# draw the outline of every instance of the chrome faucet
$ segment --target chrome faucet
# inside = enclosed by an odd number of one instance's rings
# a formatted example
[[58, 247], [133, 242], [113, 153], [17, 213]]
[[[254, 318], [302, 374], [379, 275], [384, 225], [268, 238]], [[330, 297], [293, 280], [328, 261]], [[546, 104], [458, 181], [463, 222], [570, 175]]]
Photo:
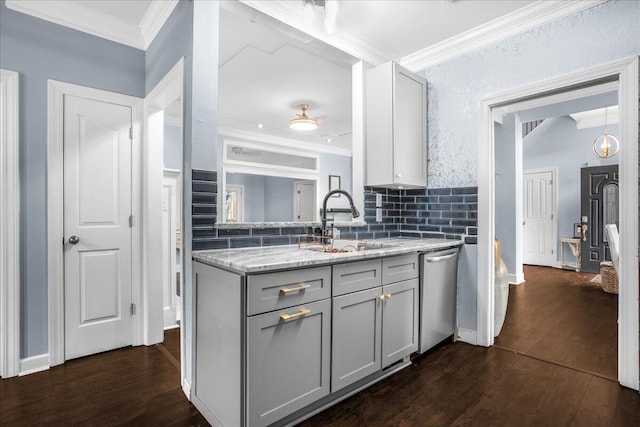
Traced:
[[321, 221], [321, 237], [324, 239], [327, 235], [326, 225], [327, 203], [330, 197], [335, 194], [344, 194], [347, 198], [350, 204], [352, 216], [354, 219], [360, 216], [359, 212], [355, 206], [351, 195], [347, 191], [339, 189], [335, 189], [328, 192], [325, 196], [323, 201]]

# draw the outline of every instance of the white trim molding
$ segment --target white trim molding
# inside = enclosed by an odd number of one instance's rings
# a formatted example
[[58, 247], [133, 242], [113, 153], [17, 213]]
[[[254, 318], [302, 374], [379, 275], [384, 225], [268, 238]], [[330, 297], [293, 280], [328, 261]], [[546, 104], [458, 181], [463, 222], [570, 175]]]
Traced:
[[141, 239], [142, 221], [138, 220], [141, 216], [141, 157], [140, 153], [143, 100], [139, 98], [52, 80], [48, 80], [47, 141], [47, 238], [48, 308], [49, 364], [55, 366], [64, 363], [64, 262], [62, 240], [64, 236], [63, 171], [63, 131], [64, 95], [70, 95], [104, 101], [131, 107], [132, 111], [133, 138], [132, 161], [132, 213], [134, 218], [132, 230], [132, 302], [139, 309], [132, 323], [133, 346], [143, 344], [144, 320], [144, 307], [141, 289], [142, 278], [141, 261], [143, 257]]
[[178, 0], [164, 0], [151, 2], [145, 14], [137, 25], [121, 18], [97, 10], [80, 2], [53, 0], [6, 0], [6, 5], [9, 9], [26, 14], [102, 38], [143, 50], [148, 48], [178, 3]]
[[183, 392], [187, 398], [187, 400], [191, 401], [192, 400], [191, 396], [191, 392], [192, 388], [190, 382], [185, 378], [183, 378], [182, 381], [182, 388]]
[[495, 211], [493, 200], [495, 189], [494, 139], [493, 110], [500, 107], [542, 94], [565, 91], [577, 85], [585, 86], [606, 79], [618, 79], [618, 99], [621, 140], [630, 142], [621, 144], [619, 156], [620, 188], [620, 260], [618, 308], [619, 315], [618, 334], [618, 378], [621, 385], [637, 390], [640, 388], [639, 342], [638, 237], [638, 144], [638, 132], [639, 56], [628, 58], [592, 68], [562, 77], [550, 79], [518, 88], [481, 100], [480, 142], [478, 149], [478, 227], [477, 344], [485, 346], [493, 345], [493, 323], [494, 309], [493, 304], [494, 276], [493, 241], [495, 234]]
[[19, 374], [20, 352], [20, 194], [19, 171], [19, 73], [0, 68], [0, 377], [7, 378]]
[[140, 32], [143, 39], [143, 45], [145, 50], [149, 47], [166, 22], [177, 5], [179, 0], [163, 0], [161, 1], [152, 1], [149, 6], [145, 14], [139, 24]]
[[537, 1], [491, 21], [411, 54], [401, 58], [400, 64], [413, 72], [418, 72], [461, 55], [486, 47], [497, 42], [533, 29], [554, 21], [577, 13], [602, 3], [607, 0], [572, 0], [568, 1]]
[[520, 285], [524, 283], [525, 281], [524, 275], [523, 271], [515, 274], [508, 274], [508, 283], [514, 285]]
[[22, 376], [39, 372], [50, 369], [49, 360], [49, 354], [47, 353], [29, 357], [20, 360], [20, 370], [19, 375]]
[[477, 332], [474, 330], [466, 329], [462, 328], [458, 328], [457, 331], [457, 341], [459, 341], [474, 345], [477, 345]]

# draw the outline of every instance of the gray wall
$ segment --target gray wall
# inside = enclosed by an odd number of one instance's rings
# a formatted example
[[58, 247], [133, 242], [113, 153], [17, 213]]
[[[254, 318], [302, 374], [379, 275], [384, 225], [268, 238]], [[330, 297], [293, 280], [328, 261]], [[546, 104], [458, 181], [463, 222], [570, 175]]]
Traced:
[[[430, 188], [472, 186], [477, 185], [477, 158], [479, 135], [479, 100], [497, 93], [545, 79], [576, 72], [585, 68], [640, 54], [640, 3], [633, 1], [611, 1], [524, 33], [496, 43], [484, 49], [479, 49], [424, 70], [421, 74], [428, 80], [428, 133], [429, 167], [428, 183]], [[470, 323], [460, 326], [476, 330], [476, 305], [470, 295], [461, 295], [459, 318], [468, 319]], [[460, 292], [476, 294], [477, 284], [460, 283]]]
[[27, 357], [48, 352], [47, 299], [47, 211], [46, 207], [47, 167], [47, 80], [51, 79], [141, 97], [145, 94], [145, 52], [9, 10], [3, 0], [0, 6], [0, 67], [20, 72], [20, 139], [21, 247], [21, 357]]
[[288, 222], [293, 221], [293, 184], [300, 179], [246, 174], [242, 173], [235, 173], [231, 174], [227, 174], [227, 184], [244, 185], [244, 215], [243, 222]]
[[[603, 133], [604, 127], [597, 127], [578, 130], [570, 117], [565, 116], [546, 120], [528, 136], [524, 140], [523, 152], [524, 162], [524, 170], [548, 167], [558, 167], [558, 229], [557, 260], [560, 260], [560, 247], [559, 238], [564, 237], [574, 237], [573, 224], [580, 222], [580, 169], [588, 164], [591, 166], [617, 164], [619, 160], [618, 156], [608, 159], [599, 159], [593, 155], [591, 148], [594, 140]], [[619, 136], [619, 125], [609, 125], [607, 131]], [[565, 260], [571, 260], [575, 259], [569, 250], [565, 250]]]
[[171, 169], [180, 170], [182, 166], [182, 127], [171, 125], [164, 125], [163, 157], [164, 169]]
[[[183, 223], [184, 242], [192, 241], [191, 199], [191, 174], [193, 169], [215, 170], [217, 134], [218, 36], [219, 2], [181, 0], [146, 52], [145, 61], [146, 80], [145, 85], [145, 93], [149, 93], [173, 67], [181, 58], [185, 58], [184, 65], [185, 90], [184, 95], [184, 132], [183, 151], [184, 155], [183, 186]], [[185, 359], [186, 369], [185, 378], [193, 384], [192, 371], [193, 356], [190, 350], [194, 348], [192, 340], [192, 312], [193, 296], [191, 262], [185, 262], [183, 266], [185, 315], [184, 322], [186, 355]], [[186, 244], [184, 258], [188, 261], [191, 257], [191, 246]]]
[[265, 183], [264, 176], [238, 173], [227, 174], [226, 178], [228, 184], [240, 185], [244, 186], [244, 213], [243, 222], [260, 222], [264, 221]]
[[516, 188], [515, 173], [516, 150], [515, 141], [515, 117], [512, 113], [503, 118], [503, 124], [495, 124], [495, 168], [496, 172], [495, 185], [495, 210], [496, 214], [495, 229], [496, 238], [500, 240], [501, 246], [501, 256], [511, 274], [516, 274], [515, 251], [515, 240], [516, 224], [515, 217], [516, 207], [515, 192]]
[[268, 177], [265, 181], [265, 221], [269, 222], [280, 221], [294, 221], [293, 214], [293, 193], [294, 183], [298, 179], [274, 177]]

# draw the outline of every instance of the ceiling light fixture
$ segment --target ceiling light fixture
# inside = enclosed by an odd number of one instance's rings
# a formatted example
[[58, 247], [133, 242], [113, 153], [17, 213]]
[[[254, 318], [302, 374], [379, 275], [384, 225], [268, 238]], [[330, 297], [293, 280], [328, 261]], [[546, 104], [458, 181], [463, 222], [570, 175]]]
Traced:
[[304, 26], [311, 27], [315, 21], [315, 7], [324, 7], [324, 25], [325, 31], [329, 34], [335, 33], [337, 18], [338, 10], [338, 0], [303, 0], [302, 18]]
[[605, 108], [604, 129], [604, 134], [600, 136], [593, 141], [592, 149], [595, 156], [601, 158], [609, 158], [614, 156], [618, 153], [620, 144], [617, 137], [607, 132], [607, 114], [608, 108]]
[[306, 110], [308, 109], [308, 104], [302, 104], [299, 106], [302, 111], [302, 114], [297, 114], [299, 118], [291, 119], [289, 122], [289, 128], [296, 130], [314, 130], [318, 128], [318, 119], [309, 118], [306, 114]]
[[264, 128], [264, 124], [262, 123], [257, 123], [256, 127], [260, 129], [263, 129]]

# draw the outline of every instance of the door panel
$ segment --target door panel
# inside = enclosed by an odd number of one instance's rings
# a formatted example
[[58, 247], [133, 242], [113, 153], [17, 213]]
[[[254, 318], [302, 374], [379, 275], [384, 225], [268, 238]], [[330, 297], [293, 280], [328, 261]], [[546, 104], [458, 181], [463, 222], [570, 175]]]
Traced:
[[331, 391], [335, 392], [381, 369], [381, 341], [382, 307], [383, 301], [379, 299], [382, 294], [382, 289], [379, 287], [371, 289], [353, 293], [333, 298], [332, 319], [333, 324], [332, 335], [332, 372]]
[[415, 278], [383, 287], [383, 293], [386, 297], [383, 305], [382, 322], [382, 367], [384, 368], [396, 362], [418, 350], [418, 309], [419, 305], [418, 294], [419, 279]]
[[524, 208], [523, 217], [524, 263], [536, 265], [553, 266], [555, 260], [554, 249], [556, 245], [553, 232], [554, 226], [553, 214], [554, 210], [554, 197], [553, 174], [551, 170], [541, 172], [524, 172]]
[[119, 254], [117, 250], [107, 250], [105, 251], [97, 251], [79, 252], [80, 276], [80, 324], [83, 326], [96, 321], [117, 318], [121, 315], [118, 303], [119, 299]]
[[[66, 95], [64, 99], [64, 234], [65, 356], [66, 360], [132, 344], [131, 319], [131, 247], [132, 239], [129, 217], [131, 213], [131, 150], [130, 129], [132, 125], [132, 108], [98, 101]], [[74, 245], [69, 239], [72, 235], [79, 238]]]
[[[605, 191], [618, 185], [618, 165], [581, 168], [581, 211], [583, 230], [586, 226], [581, 244], [581, 272], [600, 273], [600, 262], [610, 259], [608, 244], [605, 233], [606, 217], [610, 221], [617, 221], [617, 192]], [[605, 201], [608, 205], [605, 209]]]

